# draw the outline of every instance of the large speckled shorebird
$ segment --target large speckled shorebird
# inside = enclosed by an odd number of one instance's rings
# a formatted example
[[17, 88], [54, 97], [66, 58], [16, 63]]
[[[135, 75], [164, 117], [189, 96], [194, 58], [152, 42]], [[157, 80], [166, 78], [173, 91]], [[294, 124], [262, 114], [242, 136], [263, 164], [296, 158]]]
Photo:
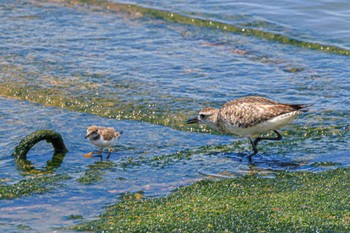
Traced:
[[107, 160], [110, 156], [113, 150], [112, 146], [116, 145], [117, 140], [123, 132], [122, 131], [118, 132], [113, 129], [114, 128], [102, 127], [93, 125], [87, 128], [87, 133], [85, 137], [89, 139], [90, 143], [91, 143], [97, 146], [100, 150], [97, 152], [91, 152], [84, 155], [86, 157], [92, 157], [93, 154], [95, 154], [102, 159], [102, 155], [103, 149], [109, 147], [109, 155], [108, 153]]
[[[253, 148], [253, 153], [247, 156], [250, 162], [252, 156], [258, 153], [257, 144], [263, 140], [281, 140], [283, 136], [276, 130], [290, 123], [298, 115], [307, 111], [303, 109], [310, 105], [300, 104], [290, 104], [280, 103], [263, 97], [255, 96], [248, 96], [233, 100], [223, 105], [220, 109], [209, 107], [203, 109], [199, 112], [198, 117], [187, 120], [187, 124], [198, 123], [203, 123], [216, 130], [222, 133], [235, 135], [242, 137], [247, 137], [250, 141]], [[259, 137], [258, 135], [272, 130], [277, 136], [272, 138], [268, 137]], [[252, 137], [256, 137], [254, 141]]]

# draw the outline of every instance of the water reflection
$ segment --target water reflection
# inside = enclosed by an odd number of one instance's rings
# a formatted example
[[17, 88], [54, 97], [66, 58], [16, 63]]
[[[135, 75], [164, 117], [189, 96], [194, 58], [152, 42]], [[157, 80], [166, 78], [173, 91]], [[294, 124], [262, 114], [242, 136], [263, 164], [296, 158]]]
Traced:
[[25, 158], [16, 158], [15, 161], [17, 167], [20, 171], [25, 172], [21, 174], [26, 174], [30, 175], [35, 174], [46, 174], [54, 172], [54, 170], [60, 167], [65, 157], [66, 153], [57, 153], [55, 152], [52, 157], [52, 159], [46, 162], [46, 166], [41, 168], [35, 167], [31, 161], [29, 159]]
[[205, 176], [209, 177], [218, 178], [231, 178], [238, 177], [246, 175], [255, 175], [260, 177], [269, 178], [274, 178], [276, 174], [280, 171], [297, 171], [303, 169], [310, 162], [304, 161], [298, 161], [282, 156], [270, 156], [258, 155], [254, 158], [254, 162], [245, 159], [246, 154], [237, 154], [231, 153], [224, 155], [220, 155], [219, 154], [217, 158], [213, 158], [213, 164], [198, 169], [198, 173]]

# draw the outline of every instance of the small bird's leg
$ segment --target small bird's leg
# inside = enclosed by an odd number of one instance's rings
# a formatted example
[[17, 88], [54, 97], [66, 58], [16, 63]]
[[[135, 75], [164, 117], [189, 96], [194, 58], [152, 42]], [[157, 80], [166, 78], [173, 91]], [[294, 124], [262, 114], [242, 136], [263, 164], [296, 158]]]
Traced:
[[258, 137], [255, 139], [253, 143], [254, 143], [256, 147], [258, 143], [258, 142], [262, 140], [280, 140], [282, 139], [282, 135], [276, 130], [272, 130], [277, 134], [277, 137], [276, 138], [262, 137]]
[[[100, 151], [96, 152], [92, 152], [85, 154], [84, 153], [84, 157], [89, 157], [87, 158], [96, 157], [100, 157], [102, 161], [102, 150], [103, 152], [102, 148]], [[92, 156], [95, 154], [96, 154], [96, 156]]]
[[109, 148], [109, 153], [107, 157], [105, 158], [109, 159], [111, 154], [111, 152], [113, 152], [114, 151], [112, 147]]

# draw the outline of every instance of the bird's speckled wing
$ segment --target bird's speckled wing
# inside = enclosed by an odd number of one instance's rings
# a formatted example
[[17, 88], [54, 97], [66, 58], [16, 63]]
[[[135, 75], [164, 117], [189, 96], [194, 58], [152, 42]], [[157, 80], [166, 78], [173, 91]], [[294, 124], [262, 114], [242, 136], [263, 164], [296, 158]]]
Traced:
[[114, 138], [115, 136], [116, 138], [115, 133], [115, 132], [113, 128], [101, 128], [100, 127], [99, 132], [103, 138], [104, 140], [108, 140], [108, 141]]
[[302, 112], [297, 111], [305, 106], [301, 105], [292, 105], [279, 103], [275, 101], [260, 97], [250, 96], [252, 97], [245, 97], [234, 100], [227, 103], [221, 108], [218, 117], [218, 121], [226, 121], [226, 123], [237, 126], [237, 127], [246, 128], [251, 127], [262, 122], [269, 120], [273, 118], [287, 113], [294, 112], [297, 114]]

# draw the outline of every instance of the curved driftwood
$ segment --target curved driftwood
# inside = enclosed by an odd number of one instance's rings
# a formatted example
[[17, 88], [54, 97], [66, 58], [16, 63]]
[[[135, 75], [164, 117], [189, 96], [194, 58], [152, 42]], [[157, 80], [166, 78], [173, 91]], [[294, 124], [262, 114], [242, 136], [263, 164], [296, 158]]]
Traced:
[[21, 141], [17, 147], [16, 147], [14, 152], [13, 154], [16, 158], [17, 159], [21, 159], [26, 160], [28, 151], [37, 143], [42, 140], [46, 140], [47, 143], [51, 143], [54, 149], [54, 156], [58, 154], [64, 154], [68, 151], [64, 143], [61, 135], [52, 130], [38, 130], [34, 132], [33, 132], [23, 139]]

